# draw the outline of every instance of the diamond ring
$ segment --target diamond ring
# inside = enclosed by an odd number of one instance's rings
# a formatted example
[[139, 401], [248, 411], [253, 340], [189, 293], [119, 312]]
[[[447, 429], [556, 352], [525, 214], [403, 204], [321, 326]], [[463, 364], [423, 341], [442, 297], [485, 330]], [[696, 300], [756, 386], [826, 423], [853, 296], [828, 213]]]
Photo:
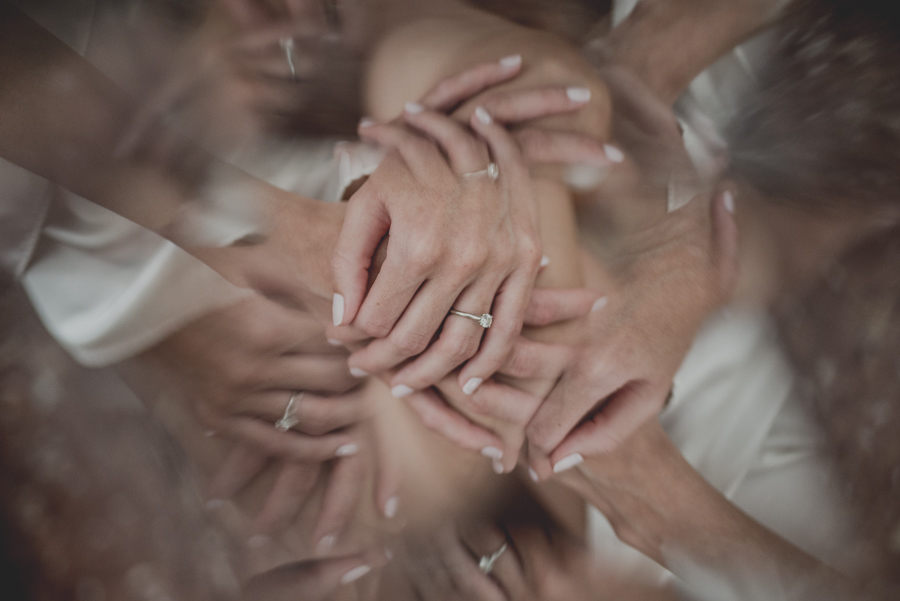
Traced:
[[476, 315], [452, 309], [451, 309], [449, 313], [455, 315], [467, 318], [472, 319], [478, 322], [480, 326], [486, 329], [490, 328], [492, 323], [493, 318], [491, 314], [487, 313]]
[[294, 412], [294, 405], [299, 402], [302, 397], [305, 393], [302, 391], [295, 391], [291, 396], [287, 404], [283, 417], [275, 422], [275, 429], [281, 432], [286, 432], [299, 423], [299, 419]]
[[504, 543], [496, 552], [489, 556], [481, 556], [478, 567], [483, 574], [488, 575], [492, 572], [495, 563], [502, 555], [506, 551], [508, 544]]
[[496, 181], [499, 176], [499, 168], [497, 164], [493, 162], [491, 162], [486, 169], [478, 171], [466, 173], [462, 174], [462, 177], [469, 178], [473, 177], [486, 175], [491, 181]]
[[284, 51], [290, 72], [292, 80], [296, 81], [297, 77], [293, 54], [295, 44], [293, 38], [289, 37], [279, 39], [279, 44]]

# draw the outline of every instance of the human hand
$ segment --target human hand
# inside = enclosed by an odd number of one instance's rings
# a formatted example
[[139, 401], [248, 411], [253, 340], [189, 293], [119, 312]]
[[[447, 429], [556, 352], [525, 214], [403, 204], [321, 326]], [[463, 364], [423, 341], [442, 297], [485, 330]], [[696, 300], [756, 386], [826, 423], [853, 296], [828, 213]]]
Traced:
[[300, 598], [306, 601], [325, 601], [333, 599], [340, 589], [351, 585], [357, 589], [358, 598], [367, 599], [371, 598], [368, 594], [375, 587], [369, 582], [378, 576], [376, 570], [388, 561], [383, 554], [369, 552], [365, 553], [333, 558], [311, 560], [284, 565], [253, 577], [244, 585], [241, 596], [242, 601], [292, 601]]

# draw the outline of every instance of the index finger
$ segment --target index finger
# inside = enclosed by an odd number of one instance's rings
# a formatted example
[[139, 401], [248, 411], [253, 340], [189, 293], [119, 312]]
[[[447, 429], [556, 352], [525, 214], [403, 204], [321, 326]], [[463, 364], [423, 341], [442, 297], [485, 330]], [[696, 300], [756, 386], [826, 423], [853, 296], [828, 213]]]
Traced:
[[522, 55], [512, 55], [491, 63], [480, 64], [454, 76], [444, 79], [434, 87], [421, 99], [420, 104], [432, 110], [444, 112], [448, 112], [457, 105], [488, 88], [513, 78], [520, 72], [522, 64]]

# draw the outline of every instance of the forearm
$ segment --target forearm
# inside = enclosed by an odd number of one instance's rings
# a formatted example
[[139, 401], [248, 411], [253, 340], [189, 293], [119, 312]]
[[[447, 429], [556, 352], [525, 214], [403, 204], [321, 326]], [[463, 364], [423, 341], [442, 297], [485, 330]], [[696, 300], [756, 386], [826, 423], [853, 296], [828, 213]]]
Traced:
[[639, 76], [659, 98], [668, 103], [672, 103], [696, 76], [720, 57], [773, 21], [791, 0], [640, 0], [632, 13], [603, 40], [588, 45], [600, 60], [628, 68]]

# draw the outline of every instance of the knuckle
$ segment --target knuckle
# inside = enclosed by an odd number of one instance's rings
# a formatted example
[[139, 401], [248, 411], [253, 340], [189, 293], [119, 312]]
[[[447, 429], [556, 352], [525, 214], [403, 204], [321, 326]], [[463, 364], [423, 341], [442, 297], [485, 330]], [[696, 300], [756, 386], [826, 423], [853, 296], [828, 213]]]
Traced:
[[441, 340], [440, 349], [443, 354], [458, 364], [474, 355], [478, 348], [479, 344], [479, 340], [474, 336], [458, 335], [454, 335]]
[[355, 325], [366, 335], [373, 338], [384, 338], [388, 336], [392, 330], [393, 324], [382, 317], [370, 315], [357, 317]]
[[393, 346], [399, 356], [407, 357], [420, 354], [427, 348], [430, 341], [430, 336], [424, 334], [416, 331], [410, 331], [398, 336], [393, 342]]

